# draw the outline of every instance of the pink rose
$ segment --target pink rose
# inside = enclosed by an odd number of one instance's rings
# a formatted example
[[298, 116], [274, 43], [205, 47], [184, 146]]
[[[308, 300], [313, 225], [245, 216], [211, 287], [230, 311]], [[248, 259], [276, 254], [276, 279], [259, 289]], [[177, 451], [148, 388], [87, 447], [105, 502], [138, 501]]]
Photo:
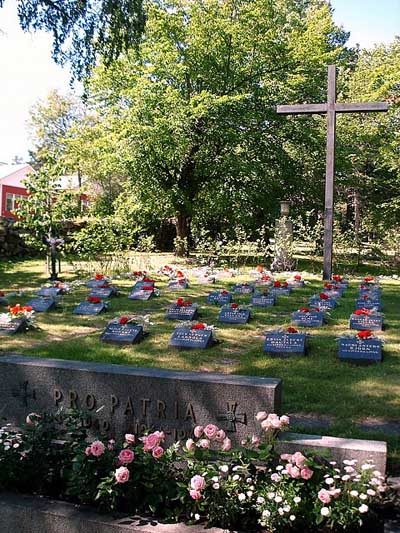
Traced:
[[154, 434], [155, 435], [158, 437], [159, 441], [160, 442], [161, 442], [165, 439], [165, 435], [164, 431], [155, 431]]
[[268, 416], [268, 414], [264, 411], [260, 412], [258, 412], [255, 417], [257, 421], [261, 422], [265, 420]]
[[267, 419], [261, 422], [261, 426], [264, 431], [268, 431], [272, 427], [271, 420]]
[[306, 480], [310, 479], [313, 475], [313, 471], [308, 467], [303, 467], [301, 470], [301, 477]]
[[279, 482], [281, 479], [281, 478], [278, 473], [273, 473], [271, 476], [271, 480], [275, 482]]
[[210, 441], [207, 439], [201, 439], [199, 442], [199, 446], [204, 449], [208, 449], [210, 446]]
[[223, 442], [222, 445], [222, 451], [226, 452], [230, 450], [232, 446], [231, 441], [228, 437], [226, 437]]
[[189, 493], [192, 499], [197, 500], [201, 499], [202, 497], [202, 496], [201, 492], [192, 489], [192, 490], [189, 491]]
[[125, 441], [130, 444], [134, 444], [136, 439], [134, 434], [125, 434]]
[[118, 458], [121, 464], [127, 464], [131, 463], [134, 459], [134, 453], [132, 450], [128, 449], [124, 449], [119, 453]]
[[193, 490], [200, 491], [206, 488], [206, 483], [204, 477], [200, 475], [196, 475], [192, 477], [190, 481], [190, 485]]
[[86, 456], [90, 456], [91, 454], [91, 448], [89, 445], [87, 448], [86, 446], [85, 452]]
[[286, 415], [282, 415], [280, 419], [281, 423], [281, 424], [285, 425], [289, 425], [290, 420], [288, 416]]
[[194, 429], [194, 435], [196, 438], [200, 438], [202, 435], [204, 430], [203, 426], [196, 426]]
[[321, 489], [318, 493], [318, 497], [321, 502], [325, 504], [329, 504], [331, 500], [331, 496], [327, 490], [325, 489]]
[[226, 436], [225, 432], [221, 429], [216, 433], [215, 438], [215, 440], [218, 442], [223, 442]]
[[247, 439], [242, 439], [240, 444], [242, 445], [240, 446], [246, 447], [248, 443]]
[[260, 437], [256, 436], [257, 435], [252, 435], [251, 439], [251, 443], [254, 447], [258, 447], [260, 445], [261, 441]]
[[192, 439], [188, 439], [186, 442], [186, 447], [188, 451], [194, 451], [196, 447], [195, 441]]
[[284, 461], [291, 461], [292, 459], [292, 455], [290, 454], [281, 454], [280, 459]]
[[301, 467], [303, 466], [304, 462], [305, 460], [306, 462], [306, 457], [300, 452], [295, 452], [292, 457], [292, 462], [295, 462], [296, 466]]
[[271, 420], [271, 424], [272, 428], [277, 429], [281, 429], [281, 423], [278, 417], [276, 420], [275, 418]]
[[218, 427], [212, 424], [208, 424], [204, 429], [204, 433], [207, 438], [213, 441], [218, 431]]
[[160, 441], [160, 439], [158, 435], [154, 432], [143, 438], [144, 445], [145, 451], [149, 451], [153, 449], [155, 447], [159, 445]]
[[286, 466], [286, 469], [288, 473], [292, 478], [296, 479], [300, 477], [301, 473], [300, 469], [296, 466], [294, 466], [290, 463], [289, 462]]
[[164, 453], [164, 451], [162, 447], [160, 446], [156, 446], [152, 451], [152, 456], [156, 459], [157, 459], [161, 458]]
[[38, 422], [37, 418], [38, 419], [42, 418], [41, 415], [38, 414], [33, 412], [33, 413], [28, 414], [26, 417], [26, 424], [29, 425], [36, 425]]
[[129, 472], [128, 468], [122, 466], [116, 470], [115, 473], [115, 478], [117, 483], [124, 483], [128, 481], [129, 479]]
[[94, 441], [91, 445], [91, 452], [93, 456], [97, 457], [101, 456], [104, 452], [105, 451], [105, 447], [103, 443], [100, 441]]
[[115, 442], [115, 440], [111, 439], [110, 439], [107, 446], [108, 450], [113, 451]]

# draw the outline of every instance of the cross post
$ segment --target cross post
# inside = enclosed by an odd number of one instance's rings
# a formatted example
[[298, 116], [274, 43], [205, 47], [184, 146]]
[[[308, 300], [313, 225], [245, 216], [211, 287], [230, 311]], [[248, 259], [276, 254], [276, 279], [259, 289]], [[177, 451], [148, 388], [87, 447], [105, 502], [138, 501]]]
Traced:
[[363, 103], [336, 103], [336, 65], [328, 65], [328, 74], [327, 103], [319, 104], [277, 105], [277, 114], [327, 114], [326, 166], [325, 195], [324, 224], [324, 246], [323, 279], [329, 281], [332, 277], [333, 235], [334, 184], [335, 166], [336, 115], [336, 113], [367, 112], [385, 112], [389, 109], [387, 102]]

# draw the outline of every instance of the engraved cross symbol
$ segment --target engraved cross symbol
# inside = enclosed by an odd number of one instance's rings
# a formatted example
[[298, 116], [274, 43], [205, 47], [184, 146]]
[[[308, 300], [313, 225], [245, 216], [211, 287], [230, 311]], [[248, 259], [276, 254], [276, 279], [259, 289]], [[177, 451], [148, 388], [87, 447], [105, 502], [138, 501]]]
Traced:
[[14, 391], [12, 395], [16, 398], [21, 398], [22, 404], [24, 407], [28, 407], [28, 399], [31, 399], [36, 400], [36, 391], [33, 389], [31, 393], [28, 392], [29, 387], [29, 383], [28, 381], [24, 381], [24, 382], [20, 384], [20, 391]]
[[237, 432], [236, 423], [247, 424], [247, 418], [245, 413], [236, 413], [237, 406], [237, 402], [227, 402], [227, 413], [217, 413], [217, 421], [226, 421], [227, 423], [226, 431], [233, 432]]

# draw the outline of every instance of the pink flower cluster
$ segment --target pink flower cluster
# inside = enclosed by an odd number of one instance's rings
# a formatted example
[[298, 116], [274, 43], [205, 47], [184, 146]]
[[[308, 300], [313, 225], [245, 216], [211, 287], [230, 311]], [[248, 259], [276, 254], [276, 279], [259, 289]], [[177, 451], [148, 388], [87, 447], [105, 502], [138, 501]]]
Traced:
[[256, 420], [261, 423], [261, 426], [264, 431], [275, 430], [281, 430], [287, 427], [290, 421], [288, 416], [284, 415], [280, 417], [276, 414], [269, 414], [264, 411], [256, 413]]
[[163, 440], [165, 439], [165, 435], [163, 431], [156, 431], [146, 436], [141, 439], [144, 445], [144, 452], [152, 452], [152, 456], [156, 459], [159, 459], [164, 454], [164, 450], [160, 445]]
[[196, 475], [191, 478], [190, 485], [189, 493], [192, 499], [197, 500], [201, 499], [203, 494], [200, 492], [206, 488], [206, 482], [203, 476], [199, 475]]
[[104, 454], [105, 449], [105, 445], [100, 441], [96, 440], [91, 445], [86, 448], [85, 453], [88, 456], [92, 455], [95, 457], [99, 457]]
[[220, 429], [214, 424], [209, 424], [204, 427], [202, 426], [196, 426], [194, 429], [194, 435], [197, 439], [201, 439], [197, 443], [192, 439], [188, 439], [186, 442], [186, 447], [188, 451], [194, 451], [197, 446], [204, 449], [210, 449], [212, 441], [221, 445], [221, 450], [225, 452], [229, 451], [232, 446], [231, 441], [225, 434], [224, 430]]
[[301, 452], [295, 452], [293, 455], [289, 454], [281, 454], [281, 460], [288, 461], [285, 467], [286, 473], [291, 477], [295, 479], [300, 478], [307, 480], [311, 478], [314, 472], [308, 467], [305, 463], [307, 459]]

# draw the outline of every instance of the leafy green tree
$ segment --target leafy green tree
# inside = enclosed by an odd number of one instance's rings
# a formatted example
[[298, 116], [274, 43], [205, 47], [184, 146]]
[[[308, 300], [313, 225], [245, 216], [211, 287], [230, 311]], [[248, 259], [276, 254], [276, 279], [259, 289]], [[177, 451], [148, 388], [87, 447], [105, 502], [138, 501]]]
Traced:
[[[135, 46], [140, 38], [144, 27], [145, 20], [141, 0], [17, 0], [18, 13], [21, 27], [24, 31], [43, 30], [53, 33], [53, 59], [60, 65], [70, 62], [73, 78], [81, 79], [88, 74], [96, 62], [99, 55], [107, 66], [122, 53]], [[0, 9], [4, 4], [4, 0], [0, 0]]]

